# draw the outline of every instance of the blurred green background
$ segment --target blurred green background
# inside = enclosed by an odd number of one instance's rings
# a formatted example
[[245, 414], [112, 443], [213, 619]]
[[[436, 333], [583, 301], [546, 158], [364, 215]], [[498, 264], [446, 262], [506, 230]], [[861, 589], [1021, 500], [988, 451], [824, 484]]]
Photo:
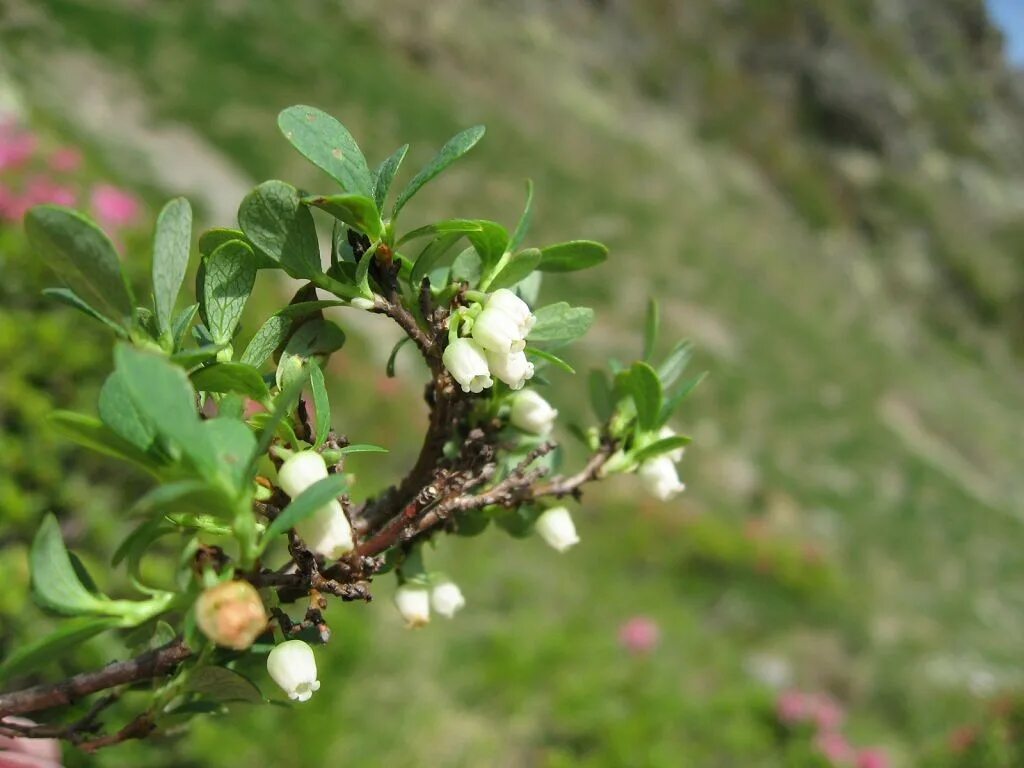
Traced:
[[[68, 764], [112, 766], [288, 766], [351, 762], [427, 766], [1010, 766], [1022, 764], [1019, 691], [1024, 690], [1024, 217], [1024, 76], [1010, 69], [983, 0], [518, 0], [514, 2], [326, 0], [6, 0], [0, 10], [0, 102], [40, 144], [31, 164], [0, 169], [4, 190], [24, 190], [39, 174], [61, 175], [37, 159], [67, 145], [82, 151], [82, 165], [61, 177], [86, 208], [99, 184], [113, 183], [142, 199], [144, 211], [118, 229], [129, 271], [146, 274], [150, 215], [170, 195], [187, 194], [207, 225], [232, 225], [238, 201], [255, 182], [278, 177], [319, 190], [326, 181], [279, 137], [274, 116], [287, 104], [312, 103], [342, 119], [374, 163], [408, 140], [408, 173], [460, 128], [482, 121], [489, 129], [483, 143], [410, 206], [407, 224], [448, 216], [485, 217], [515, 224], [527, 176], [537, 187], [532, 245], [582, 237], [606, 241], [613, 255], [599, 270], [547, 280], [544, 297], [593, 305], [599, 320], [571, 359], [579, 367], [637, 355], [646, 296], [661, 300], [666, 335], [696, 342], [696, 367], [711, 373], [674, 426], [696, 438], [681, 467], [689, 490], [669, 506], [648, 500], [633, 478], [619, 478], [585, 495], [577, 517], [583, 544], [561, 557], [534, 539], [510, 541], [499, 531], [441, 543], [430, 560], [461, 584], [469, 606], [454, 620], [407, 632], [390, 606], [391, 579], [379, 580], [374, 605], [332, 605], [333, 642], [319, 653], [323, 688], [309, 704], [290, 708], [238, 706], [183, 733], [86, 757], [68, 752]], [[25, 545], [44, 510], [58, 511], [68, 538], [98, 573], [129, 524], [120, 513], [147, 481], [65, 445], [41, 420], [52, 405], [91, 409], [111, 351], [103, 333], [38, 295], [52, 280], [9, 222], [0, 224], [0, 487], [0, 654], [47, 624], [25, 600]], [[384, 358], [397, 334], [382, 320], [338, 309], [351, 343], [331, 361], [336, 427], [356, 441], [388, 445], [391, 454], [352, 462], [367, 495], [386, 484], [412, 462], [423, 423], [422, 368], [403, 352], [397, 381], [384, 377]], [[776, 698], [786, 689], [828, 694], [846, 709], [843, 739], [884, 750], [885, 763], [831, 761], [817, 729], [780, 720]], [[646, 652], [631, 652], [618, 637], [622, 624], [639, 615], [657, 622], [661, 642]], [[567, 419], [583, 421], [581, 378], [560, 377], [551, 397]], [[102, 640], [52, 664], [51, 677], [111, 657]], [[291, 286], [264, 281], [247, 325], [249, 333]]]

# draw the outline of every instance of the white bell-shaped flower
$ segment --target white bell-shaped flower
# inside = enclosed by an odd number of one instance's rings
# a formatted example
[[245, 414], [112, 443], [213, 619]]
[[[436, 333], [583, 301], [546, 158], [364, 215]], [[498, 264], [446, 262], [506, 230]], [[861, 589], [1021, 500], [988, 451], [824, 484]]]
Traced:
[[310, 550], [331, 559], [337, 559], [350, 552], [354, 549], [353, 531], [339, 501], [335, 498], [295, 525], [295, 530]]
[[491, 293], [486, 302], [485, 308], [489, 309], [496, 308], [510, 316], [518, 324], [521, 335], [525, 338], [536, 322], [536, 318], [526, 303], [511, 290], [502, 288]]
[[534, 365], [527, 358], [525, 352], [521, 351], [508, 354], [486, 352], [486, 356], [492, 375], [509, 385], [510, 389], [517, 390], [522, 389], [526, 381], [532, 378], [534, 374]]
[[507, 354], [525, 349], [525, 335], [522, 331], [518, 322], [511, 316], [497, 307], [486, 307], [474, 320], [472, 327], [472, 335], [475, 341], [485, 350], [495, 353]]
[[[670, 460], [677, 463], [682, 460], [685, 451], [685, 447], [680, 447], [665, 454]], [[658, 434], [658, 439], [661, 440], [677, 436], [676, 432], [667, 426], [662, 426]]]
[[424, 586], [410, 583], [406, 583], [398, 587], [394, 596], [395, 604], [400, 614], [410, 628], [422, 627], [430, 622], [430, 591]]
[[564, 552], [580, 541], [569, 510], [563, 506], [549, 508], [536, 519], [535, 528], [537, 532], [547, 544], [559, 552]]
[[450, 619], [465, 606], [465, 598], [459, 587], [452, 581], [444, 581], [434, 586], [431, 591], [431, 604], [434, 611], [443, 616]]
[[558, 413], [542, 396], [532, 390], [525, 390], [516, 395], [512, 401], [510, 419], [513, 426], [526, 432], [542, 436], [547, 435], [551, 430]]
[[297, 639], [283, 642], [272, 649], [267, 658], [267, 670], [274, 682], [283, 689], [291, 700], [303, 702], [308, 701], [314, 692], [320, 689], [320, 684], [317, 678], [317, 671], [315, 657], [311, 647], [306, 643]]
[[293, 499], [314, 484], [328, 476], [327, 466], [322, 456], [315, 451], [308, 450], [296, 453], [285, 460], [278, 472], [278, 485], [287, 495]]
[[461, 386], [464, 392], [478, 393], [493, 385], [487, 360], [481, 347], [470, 338], [460, 338], [453, 341], [448, 345], [443, 354], [443, 362], [446, 368]]
[[645, 461], [639, 466], [638, 473], [645, 488], [648, 492], [661, 501], [668, 501], [685, 489], [685, 485], [680, 481], [673, 460], [669, 455], [664, 454]]

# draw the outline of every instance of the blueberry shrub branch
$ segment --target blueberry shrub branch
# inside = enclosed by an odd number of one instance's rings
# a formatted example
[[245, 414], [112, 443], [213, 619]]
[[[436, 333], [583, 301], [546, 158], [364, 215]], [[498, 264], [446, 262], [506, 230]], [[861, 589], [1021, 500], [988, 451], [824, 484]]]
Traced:
[[[542, 276], [594, 267], [606, 259], [605, 247], [587, 239], [526, 248], [533, 189], [514, 231], [490, 220], [454, 218], [403, 231], [398, 224], [405, 204], [481, 139], [483, 127], [471, 128], [453, 137], [386, 207], [406, 147], [372, 170], [344, 125], [317, 109], [300, 105], [282, 111], [278, 122], [286, 139], [325, 174], [326, 192], [310, 195], [281, 180], [264, 181], [241, 201], [237, 228], [215, 228], [199, 234], [194, 302], [179, 298], [193, 257], [192, 211], [186, 200], [172, 199], [160, 213], [155, 227], [151, 286], [140, 296], [124, 278], [111, 240], [88, 217], [67, 208], [41, 205], [26, 214], [26, 231], [35, 250], [65, 282], [61, 300], [115, 331], [114, 366], [100, 393], [95, 415], [57, 411], [51, 421], [68, 438], [150, 474], [154, 486], [129, 511], [140, 522], [112, 555], [112, 567], [123, 568], [135, 595], [116, 599], [100, 593], [66, 548], [56, 518], [45, 517], [29, 551], [33, 598], [43, 610], [64, 616], [56, 631], [8, 654], [0, 663], [0, 684], [15, 690], [0, 694], [0, 735], [59, 738], [89, 750], [147, 736], [229, 701], [266, 702], [274, 683], [291, 701], [306, 701], [319, 689], [314, 646], [331, 640], [324, 612], [330, 601], [370, 601], [375, 580], [392, 573], [398, 580], [394, 605], [410, 627], [423, 626], [435, 614], [451, 618], [466, 602], [455, 582], [431, 569], [423, 543], [443, 533], [473, 536], [492, 526], [517, 537], [535, 534], [560, 552], [580, 541], [572, 512], [586, 485], [611, 474], [635, 473], [650, 492], [666, 501], [683, 489], [675, 469], [687, 441], [667, 424], [700, 377], [682, 379], [691, 349], [681, 342], [655, 364], [658, 305], [649, 303], [642, 359], [591, 372], [585, 381], [595, 416], [593, 426], [568, 426], [589, 453], [579, 468], [565, 469], [555, 430], [557, 411], [540, 392], [549, 380], [576, 373], [560, 354], [592, 324], [593, 311], [561, 301], [538, 305]], [[417, 458], [404, 477], [363, 502], [352, 500], [346, 456], [384, 448], [351, 442], [332, 426], [327, 361], [346, 343], [344, 330], [324, 313], [335, 306], [384, 315], [406, 334], [388, 362], [390, 376], [401, 345], [411, 342], [426, 363], [429, 416]], [[49, 659], [93, 636], [130, 630], [133, 638], [148, 637], [131, 658], [57, 682], [36, 682]], [[242, 328], [243, 310], [258, 278], [281, 271], [303, 283], [291, 301], [254, 328]], [[157, 542], [173, 542], [178, 552], [174, 587], [149, 582], [139, 565]], [[147, 702], [126, 715], [119, 708], [129, 690]], [[330, 230], [330, 264], [322, 263], [321, 239]]]

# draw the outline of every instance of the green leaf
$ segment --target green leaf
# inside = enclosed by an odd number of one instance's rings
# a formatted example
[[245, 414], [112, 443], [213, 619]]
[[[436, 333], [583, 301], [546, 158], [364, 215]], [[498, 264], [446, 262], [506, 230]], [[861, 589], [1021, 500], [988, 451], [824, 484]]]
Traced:
[[65, 411], [57, 411], [49, 414], [48, 421], [58, 432], [82, 446], [89, 448], [105, 455], [124, 460], [157, 475], [163, 464], [139, 449], [134, 445], [118, 435], [100, 421], [91, 416]]
[[409, 283], [415, 287], [419, 286], [425, 276], [431, 271], [434, 266], [452, 247], [463, 235], [459, 231], [441, 234], [425, 246], [414, 263], [410, 274]]
[[236, 362], [220, 362], [197, 369], [190, 377], [195, 388], [200, 391], [221, 393], [236, 392], [262, 402], [269, 396], [268, 388], [258, 370], [248, 364]]
[[342, 474], [333, 474], [315, 483], [293, 499], [271, 523], [267, 528], [261, 543], [261, 552], [276, 537], [284, 533], [328, 503], [335, 499], [347, 489], [346, 477]]
[[468, 233], [467, 236], [479, 255], [485, 267], [495, 264], [506, 252], [509, 242], [509, 236], [504, 227], [494, 221], [480, 220], [481, 231]]
[[704, 379], [708, 374], [704, 372], [688, 380], [681, 384], [679, 389], [667, 397], [662, 407], [659, 419], [659, 426], [667, 423], [677, 408], [696, 388]]
[[70, 289], [62, 288], [47, 288], [42, 291], [43, 295], [73, 308], [100, 322], [114, 332], [119, 338], [128, 339], [128, 333], [124, 328], [105, 316], [89, 305]]
[[254, 285], [256, 273], [252, 249], [243, 241], [233, 240], [221, 245], [206, 259], [203, 292], [204, 313], [213, 341], [219, 344], [229, 343], [240, 320], [246, 303]]
[[236, 701], [254, 703], [264, 702], [263, 696], [255, 684], [238, 672], [219, 666], [202, 666], [188, 674], [185, 690], [189, 693], [197, 694], [209, 699], [220, 702]]
[[147, 520], [138, 526], [119, 544], [112, 557], [111, 564], [116, 568], [126, 557], [131, 566], [129, 572], [134, 576], [137, 572], [137, 566], [144, 554], [155, 541], [163, 536], [175, 532], [173, 528], [162, 515]]
[[99, 415], [102, 421], [116, 433], [141, 451], [146, 452], [153, 443], [156, 434], [152, 423], [143, 417], [130, 396], [121, 372], [116, 371], [109, 375], [101, 389], [98, 406]]
[[408, 232], [397, 241], [396, 248], [413, 240], [425, 237], [446, 234], [466, 234], [472, 232], [480, 232], [483, 228], [480, 221], [465, 219], [449, 219], [422, 226]]
[[[220, 245], [231, 240], [240, 240], [250, 246], [254, 252], [254, 262], [257, 269], [272, 269], [280, 266], [277, 262], [265, 254], [250, 241], [241, 230], [229, 228], [213, 228], [205, 231], [200, 237], [198, 244], [200, 252], [204, 257], [210, 256]], [[197, 283], [202, 285], [201, 280]]]
[[477, 285], [482, 275], [483, 263], [475, 248], [471, 246], [463, 251], [453, 260], [450, 279], [453, 283], [464, 282], [471, 286]]
[[659, 306], [656, 300], [651, 298], [648, 302], [645, 320], [644, 343], [642, 356], [644, 360], [649, 361], [653, 355], [653, 351], [656, 344], [658, 335], [660, 320]]
[[25, 230], [31, 246], [42, 258], [86, 304], [95, 307], [97, 311], [125, 327], [130, 326], [134, 301], [121, 271], [117, 252], [109, 239], [90, 219], [75, 211], [55, 205], [44, 205], [31, 208], [25, 218]]
[[259, 437], [256, 449], [253, 453], [246, 475], [250, 478], [254, 475], [258, 459], [266, 453], [277, 431], [278, 427], [295, 408], [299, 401], [303, 389], [308, 378], [308, 367], [305, 374], [288, 383], [275, 399], [274, 404], [274, 409], [264, 421]]
[[487, 290], [495, 290], [501, 288], [508, 288], [515, 285], [528, 276], [536, 269], [541, 259], [541, 254], [538, 249], [532, 248], [520, 252], [510, 259], [502, 269], [488, 284]]
[[248, 480], [248, 470], [256, 448], [256, 439], [251, 430], [243, 421], [221, 417], [202, 422], [202, 430], [212, 446], [221, 476], [230, 481], [236, 489], [243, 490]]
[[33, 597], [40, 606], [61, 613], [71, 615], [102, 612], [108, 601], [97, 597], [88, 591], [78, 578], [65, 546], [57, 520], [52, 514], [47, 514], [34, 538], [29, 555], [29, 562]]
[[396, 218], [398, 214], [405, 205], [423, 186], [434, 178], [454, 162], [468, 152], [483, 136], [485, 132], [484, 126], [478, 125], [462, 131], [447, 142], [433, 159], [422, 169], [415, 176], [401, 193], [396, 201], [392, 211], [392, 219]]
[[339, 448], [339, 452], [343, 454], [362, 453], [389, 453], [388, 449], [379, 446], [368, 444], [353, 444]]
[[657, 456], [674, 451], [690, 444], [693, 440], [686, 436], [678, 435], [659, 440], [649, 445], [633, 454], [633, 460], [638, 463]]
[[629, 388], [636, 406], [638, 424], [641, 429], [646, 431], [656, 429], [662, 406], [662, 390], [660, 381], [657, 374], [648, 363], [637, 361], [629, 368]]
[[593, 323], [594, 313], [592, 309], [584, 307], [572, 307], [565, 301], [539, 308], [535, 313], [536, 321], [528, 336], [530, 342], [565, 342], [575, 339], [584, 335]]
[[194, 348], [184, 349], [171, 355], [169, 361], [186, 370], [190, 370], [215, 359], [220, 351], [226, 348], [227, 344], [209, 344]]
[[386, 366], [386, 376], [389, 378], [395, 378], [395, 368], [397, 355], [399, 351], [405, 344], [412, 340], [407, 336], [403, 336], [394, 346], [388, 358]]
[[523, 242], [528, 232], [532, 219], [533, 185], [532, 180], [526, 180], [526, 201], [523, 213], [509, 242], [507, 247], [509, 251], [515, 251]]
[[63, 621], [55, 631], [38, 640], [17, 648], [0, 663], [0, 681], [32, 672], [47, 663], [60, 659], [87, 640], [105, 631], [119, 626], [120, 620], [114, 617], [81, 617]]
[[[151, 517], [158, 515], [155, 519], [159, 520], [165, 515], [177, 512], [185, 512], [222, 514], [230, 511], [229, 498], [206, 483], [198, 480], [188, 479], [159, 485], [145, 494], [132, 505], [130, 511], [131, 515]], [[115, 557], [115, 566], [121, 558]]]
[[549, 352], [533, 347], [527, 347], [525, 351], [528, 357], [537, 358], [552, 364], [556, 367], [570, 374], [575, 374], [576, 372], [574, 368], [564, 360]]
[[287, 339], [287, 335], [292, 323], [290, 318], [275, 314], [268, 318], [247, 345], [240, 359], [242, 363], [258, 368], [262, 366], [271, 356], [274, 351]]
[[208, 471], [213, 462], [212, 448], [200, 427], [200, 420], [196, 410], [195, 392], [185, 371], [162, 357], [121, 344], [115, 350], [115, 367], [122, 375], [126, 391], [142, 416], [153, 424], [158, 432], [173, 441], [199, 472]]
[[373, 197], [379, 211], [383, 211], [386, 198], [397, 172], [410, 146], [406, 143], [383, 161], [373, 175]]
[[357, 195], [343, 194], [339, 195], [306, 197], [301, 200], [306, 205], [318, 207], [349, 226], [367, 235], [373, 240], [379, 239], [383, 230], [379, 212], [372, 198]]
[[298, 105], [284, 109], [278, 116], [278, 125], [287, 140], [305, 157], [337, 181], [346, 192], [372, 198], [374, 183], [366, 161], [354, 138], [342, 124], [331, 116], [314, 107]]
[[588, 378], [588, 388], [592, 407], [596, 415], [601, 422], [605, 422], [610, 418], [614, 407], [612, 391], [604, 371], [597, 369], [591, 369]]
[[310, 382], [315, 413], [315, 439], [314, 448], [319, 449], [324, 443], [330, 429], [330, 404], [323, 372], [319, 365], [313, 364], [310, 369]]
[[608, 253], [607, 247], [600, 243], [587, 240], [577, 240], [554, 245], [541, 249], [542, 258], [538, 269], [545, 272], [567, 272], [585, 269], [598, 265], [606, 260]]
[[692, 344], [687, 341], [679, 343], [669, 354], [658, 369], [658, 374], [664, 389], [670, 387], [684, 371], [692, 355]]
[[342, 347], [346, 339], [344, 332], [334, 323], [321, 319], [312, 319], [298, 328], [288, 341], [278, 366], [277, 377], [278, 387], [285, 387], [293, 373], [307, 366], [309, 361], [314, 358], [325, 358]]
[[179, 350], [182, 345], [190, 327], [199, 309], [199, 303], [195, 303], [183, 309], [177, 314], [172, 322], [172, 336], [175, 350]]
[[302, 204], [298, 191], [292, 186], [281, 181], [266, 181], [259, 185], [242, 200], [238, 215], [240, 226], [249, 240], [293, 277], [311, 279], [322, 273], [319, 247], [314, 221], [308, 207]]
[[155, 309], [158, 327], [161, 333], [170, 333], [174, 307], [187, 270], [192, 230], [192, 210], [187, 200], [180, 197], [169, 201], [158, 215], [154, 240], [154, 251], [152, 267], [152, 275]]

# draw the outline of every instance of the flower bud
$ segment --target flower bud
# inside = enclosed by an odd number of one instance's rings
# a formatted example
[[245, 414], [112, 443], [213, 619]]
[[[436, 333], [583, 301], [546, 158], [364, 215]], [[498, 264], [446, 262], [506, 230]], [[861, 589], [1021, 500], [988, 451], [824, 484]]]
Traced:
[[[682, 460], [685, 451], [685, 447], [680, 447], [665, 454], [670, 460], [677, 463]], [[662, 426], [658, 433], [658, 439], [662, 440], [676, 436], [676, 432], [667, 426]]]
[[551, 430], [558, 413], [543, 397], [532, 390], [526, 390], [516, 395], [512, 402], [510, 418], [512, 425], [523, 431], [542, 436], [547, 435]]
[[435, 585], [431, 592], [431, 606], [436, 612], [449, 619], [453, 618], [454, 614], [465, 606], [465, 599], [459, 587], [454, 582], [446, 581]]
[[565, 507], [551, 507], [539, 516], [535, 524], [536, 530], [546, 543], [559, 552], [563, 552], [579, 542], [578, 536], [569, 510]]
[[667, 501], [685, 489], [685, 485], [680, 481], [674, 464], [669, 455], [661, 455], [644, 461], [639, 467], [638, 473], [646, 490], [655, 497], [662, 501]]
[[534, 325], [536, 320], [528, 305], [511, 290], [502, 288], [495, 291], [489, 296], [485, 305], [487, 309], [496, 308], [508, 315], [517, 323], [521, 336], [525, 338]]
[[443, 354], [443, 362], [446, 368], [461, 386], [464, 392], [479, 393], [493, 384], [487, 361], [482, 349], [473, 340], [466, 338], [460, 338], [453, 341], [448, 345]]
[[284, 461], [278, 472], [278, 485], [287, 495], [293, 499], [314, 484], [328, 476], [327, 467], [321, 455], [313, 450], [297, 452]]
[[524, 386], [526, 381], [534, 376], [534, 365], [527, 358], [523, 351], [507, 354], [486, 352], [486, 356], [491, 373], [499, 379], [509, 385], [512, 390], [519, 390]]
[[335, 499], [329, 502], [312, 514], [295, 525], [295, 530], [310, 550], [331, 559], [338, 559], [354, 549], [354, 543], [352, 529], [339, 501]]
[[320, 684], [317, 678], [317, 671], [315, 657], [311, 647], [303, 641], [295, 639], [286, 641], [274, 647], [267, 658], [267, 670], [274, 682], [283, 689], [290, 699], [302, 702], [308, 701], [314, 692], [320, 689]]
[[256, 589], [246, 581], [227, 581], [205, 590], [196, 601], [195, 610], [197, 625], [204, 635], [218, 645], [236, 650], [248, 649], [267, 626], [268, 620], [262, 601]]
[[374, 309], [376, 305], [375, 300], [359, 296], [353, 298], [349, 301], [350, 305], [355, 308], [368, 311]]
[[430, 619], [430, 593], [426, 587], [421, 586], [410, 583], [406, 583], [397, 588], [394, 598], [396, 607], [409, 628], [416, 628], [426, 625]]
[[489, 352], [507, 354], [520, 351], [525, 348], [524, 334], [516, 320], [498, 308], [487, 307], [475, 318], [472, 327], [472, 337], [481, 347]]

